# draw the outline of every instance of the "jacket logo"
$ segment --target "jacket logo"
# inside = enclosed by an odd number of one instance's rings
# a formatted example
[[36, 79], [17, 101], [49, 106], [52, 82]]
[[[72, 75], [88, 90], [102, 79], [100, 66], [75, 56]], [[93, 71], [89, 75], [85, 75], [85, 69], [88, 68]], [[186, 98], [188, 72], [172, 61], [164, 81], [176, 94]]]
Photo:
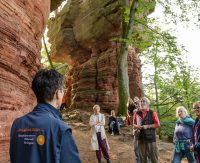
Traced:
[[42, 135], [38, 135], [37, 139], [37, 143], [40, 145], [44, 145], [45, 141], [45, 137]]

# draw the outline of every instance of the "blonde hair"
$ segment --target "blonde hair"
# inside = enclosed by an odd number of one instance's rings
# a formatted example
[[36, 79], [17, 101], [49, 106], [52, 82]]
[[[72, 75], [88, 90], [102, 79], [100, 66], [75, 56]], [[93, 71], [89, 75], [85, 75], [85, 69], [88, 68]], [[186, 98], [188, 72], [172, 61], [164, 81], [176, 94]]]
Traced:
[[133, 104], [134, 102], [130, 97], [128, 100], [128, 104]]
[[98, 105], [94, 105], [93, 108], [93, 110], [97, 108], [100, 110], [100, 106]]
[[111, 117], [113, 112], [115, 113], [115, 110], [111, 110]]
[[186, 113], [184, 114], [187, 116], [189, 116], [189, 115], [186, 108], [184, 106], [180, 106], [176, 108], [176, 117], [179, 118], [179, 117], [178, 113], [180, 109], [182, 111]]

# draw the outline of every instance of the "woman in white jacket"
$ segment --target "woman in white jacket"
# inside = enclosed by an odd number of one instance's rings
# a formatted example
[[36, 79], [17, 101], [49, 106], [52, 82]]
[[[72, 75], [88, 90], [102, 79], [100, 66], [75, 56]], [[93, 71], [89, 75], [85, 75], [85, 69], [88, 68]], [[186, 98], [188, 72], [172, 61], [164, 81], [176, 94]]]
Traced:
[[108, 151], [109, 147], [105, 132], [104, 126], [105, 124], [105, 117], [104, 115], [100, 113], [100, 106], [98, 105], [94, 105], [93, 108], [94, 113], [95, 114], [91, 115], [89, 125], [90, 123], [92, 135], [91, 142], [91, 148], [96, 151], [96, 155], [99, 163], [101, 163], [101, 162], [102, 152], [104, 157], [107, 161], [107, 163], [110, 163], [110, 159]]

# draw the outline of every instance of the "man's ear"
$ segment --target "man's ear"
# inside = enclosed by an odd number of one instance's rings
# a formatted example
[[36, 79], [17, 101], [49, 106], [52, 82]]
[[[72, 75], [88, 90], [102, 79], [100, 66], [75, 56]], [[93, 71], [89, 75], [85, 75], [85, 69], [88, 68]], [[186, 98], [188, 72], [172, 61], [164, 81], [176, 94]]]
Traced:
[[59, 94], [58, 90], [57, 90], [54, 95], [54, 99], [58, 99], [59, 98]]

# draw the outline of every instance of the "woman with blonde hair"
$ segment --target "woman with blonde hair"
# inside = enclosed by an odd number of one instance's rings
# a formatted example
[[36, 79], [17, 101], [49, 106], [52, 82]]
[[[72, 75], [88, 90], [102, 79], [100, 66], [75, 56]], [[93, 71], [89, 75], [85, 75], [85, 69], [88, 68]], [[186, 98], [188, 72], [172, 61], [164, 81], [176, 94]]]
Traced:
[[189, 163], [195, 163], [194, 153], [190, 151], [190, 145], [193, 141], [193, 132], [194, 120], [189, 116], [187, 111], [185, 107], [181, 106], [180, 106], [176, 108], [176, 116], [178, 119], [176, 122], [176, 124], [174, 134], [174, 138], [175, 148], [172, 157], [172, 163], [180, 163], [183, 158], [186, 157]]
[[92, 116], [91, 114], [89, 123], [91, 127], [92, 136], [91, 141], [91, 146], [92, 150], [96, 151], [96, 156], [98, 160], [99, 163], [101, 163], [102, 153], [107, 162], [107, 163], [111, 163], [110, 161], [110, 157], [108, 152], [109, 148], [109, 147], [105, 131], [104, 127], [105, 125], [105, 118], [104, 114], [101, 114], [100, 111], [100, 106], [98, 105], [94, 105], [93, 108], [94, 115], [93, 113]]

